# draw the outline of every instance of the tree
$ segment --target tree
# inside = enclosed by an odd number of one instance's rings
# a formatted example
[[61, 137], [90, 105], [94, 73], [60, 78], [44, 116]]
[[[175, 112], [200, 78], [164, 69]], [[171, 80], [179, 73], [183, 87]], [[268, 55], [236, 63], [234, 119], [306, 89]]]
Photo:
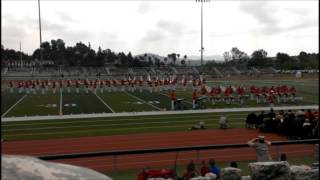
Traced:
[[282, 53], [278, 52], [276, 56], [276, 64], [280, 66], [278, 67], [281, 67], [290, 62], [291, 59], [289, 55], [285, 53]]
[[155, 63], [154, 64], [158, 67], [160, 67], [160, 59], [159, 58], [155, 58]]
[[267, 64], [267, 52], [265, 50], [261, 49], [259, 50], [257, 50], [252, 53], [252, 56], [248, 64], [250, 66], [263, 66]]
[[167, 64], [168, 58], [166, 56], [164, 59], [164, 63]]

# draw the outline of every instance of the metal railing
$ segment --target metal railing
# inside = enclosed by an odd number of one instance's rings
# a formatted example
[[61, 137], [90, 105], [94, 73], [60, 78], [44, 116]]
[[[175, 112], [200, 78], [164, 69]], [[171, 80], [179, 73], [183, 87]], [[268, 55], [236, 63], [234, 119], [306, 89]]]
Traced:
[[[66, 154], [52, 155], [38, 156], [39, 159], [46, 160], [56, 160], [71, 159], [80, 158], [99, 157], [112, 156], [112, 163], [113, 165], [112, 170], [112, 174], [113, 180], [117, 178], [117, 156], [130, 155], [147, 154], [158, 153], [162, 153], [177, 152], [175, 153], [190, 151], [196, 151], [197, 160], [201, 159], [199, 158], [199, 152], [203, 150], [221, 149], [236, 148], [249, 148], [248, 144], [244, 143], [239, 144], [220, 144], [200, 146], [190, 146], [178, 147], [166, 148], [144, 149], [127, 150], [109, 151], [102, 151], [94, 152], [80, 153]], [[310, 139], [306, 140], [301, 140], [279, 141], [273, 141], [271, 145], [276, 147], [276, 154], [278, 158], [280, 155], [279, 150], [279, 146], [284, 145], [307, 144], [319, 144], [319, 139]], [[315, 152], [316, 155], [319, 152]]]

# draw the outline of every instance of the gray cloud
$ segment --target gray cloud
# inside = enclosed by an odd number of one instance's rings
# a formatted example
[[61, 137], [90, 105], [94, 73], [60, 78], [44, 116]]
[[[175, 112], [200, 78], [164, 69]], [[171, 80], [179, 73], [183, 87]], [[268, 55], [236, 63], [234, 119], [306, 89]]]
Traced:
[[307, 28], [314, 26], [318, 26], [316, 25], [317, 20], [311, 17], [309, 12], [304, 9], [284, 9], [290, 14], [297, 14], [300, 16], [296, 20], [296, 24], [285, 26], [283, 26], [283, 21], [280, 20], [277, 13], [284, 10], [273, 4], [266, 2], [244, 2], [239, 5], [240, 10], [250, 15], [256, 19], [259, 23], [260, 27], [252, 31], [252, 33], [258, 34], [271, 35], [279, 33], [291, 31], [300, 29]]
[[158, 21], [156, 25], [159, 29], [167, 32], [174, 35], [179, 35], [184, 32], [185, 27], [184, 25], [178, 22], [174, 22], [170, 21], [161, 20], [159, 21]]
[[152, 11], [154, 8], [151, 4], [146, 2], [141, 2], [143, 3], [140, 3], [137, 9], [137, 12], [144, 15]]
[[150, 41], [152, 42], [161, 40], [165, 39], [166, 35], [165, 34], [162, 30], [150, 30], [150, 32], [149, 30], [144, 38], [143, 36], [142, 42], [150, 42]]
[[65, 12], [57, 12], [57, 14], [62, 21], [66, 23], [71, 23], [78, 22], [78, 21], [74, 19], [70, 16], [71, 15]]

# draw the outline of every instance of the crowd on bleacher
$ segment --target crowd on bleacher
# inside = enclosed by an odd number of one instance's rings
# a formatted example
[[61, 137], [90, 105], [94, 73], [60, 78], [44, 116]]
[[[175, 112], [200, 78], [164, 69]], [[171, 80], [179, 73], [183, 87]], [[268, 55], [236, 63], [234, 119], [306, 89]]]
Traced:
[[253, 112], [248, 114], [246, 121], [246, 128], [257, 128], [261, 130], [259, 131], [266, 132], [273, 132], [282, 135], [286, 136], [290, 139], [302, 139], [315, 138], [319, 138], [319, 110], [305, 110], [303, 109], [295, 111], [290, 110], [286, 111], [281, 110], [276, 113], [272, 108], [269, 113], [265, 114], [263, 111], [258, 115]]

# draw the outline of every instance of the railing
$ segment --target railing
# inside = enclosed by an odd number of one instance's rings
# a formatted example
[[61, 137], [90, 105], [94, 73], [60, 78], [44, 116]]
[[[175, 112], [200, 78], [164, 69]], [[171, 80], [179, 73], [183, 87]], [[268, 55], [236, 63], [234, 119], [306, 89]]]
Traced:
[[[112, 163], [113, 179], [116, 179], [117, 175], [117, 156], [128, 155], [148, 154], [155, 153], [162, 153], [177, 152], [175, 153], [190, 151], [196, 151], [197, 161], [200, 160], [200, 150], [224, 149], [233, 148], [249, 148], [248, 144], [243, 143], [241, 144], [221, 144], [201, 146], [194, 146], [176, 147], [168, 148], [146, 149], [127, 150], [113, 151], [102, 151], [98, 152], [78, 153], [72, 154], [52, 155], [40, 156], [37, 158], [44, 160], [58, 160], [69, 159], [80, 158], [99, 157], [112, 156]], [[279, 146], [284, 145], [307, 144], [318, 144], [320, 139], [309, 139], [307, 140], [301, 140], [279, 141], [273, 141], [271, 146], [275, 146], [276, 150], [276, 156], [280, 157]], [[315, 152], [316, 155], [319, 152]]]

